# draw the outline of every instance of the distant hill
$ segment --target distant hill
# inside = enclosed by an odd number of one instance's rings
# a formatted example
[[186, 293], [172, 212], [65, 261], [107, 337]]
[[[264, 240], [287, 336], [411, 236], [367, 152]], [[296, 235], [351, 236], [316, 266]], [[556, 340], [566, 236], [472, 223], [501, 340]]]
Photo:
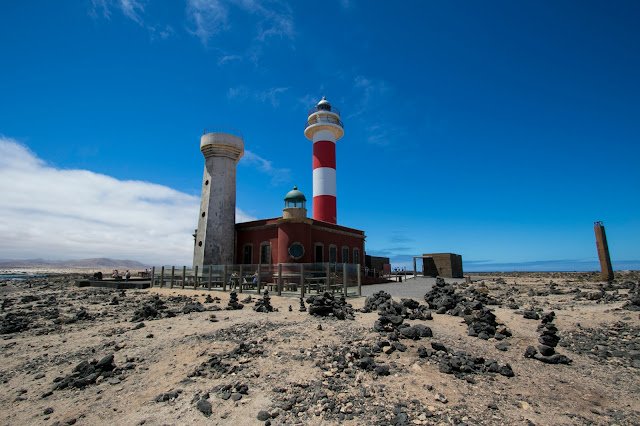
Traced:
[[133, 260], [122, 260], [106, 258], [93, 258], [91, 259], [72, 260], [62, 261], [50, 261], [42, 259], [14, 260], [0, 260], [0, 268], [45, 268], [49, 267], [62, 268], [77, 268], [100, 269], [122, 269], [143, 270], [149, 266]]

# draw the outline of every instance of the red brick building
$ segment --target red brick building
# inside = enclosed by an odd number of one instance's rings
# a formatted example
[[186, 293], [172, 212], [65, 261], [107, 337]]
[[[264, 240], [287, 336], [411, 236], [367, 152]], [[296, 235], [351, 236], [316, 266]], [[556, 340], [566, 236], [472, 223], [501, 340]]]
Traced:
[[278, 218], [265, 219], [236, 224], [236, 264], [310, 263], [319, 262], [344, 263], [364, 265], [365, 251], [365, 235], [363, 231], [338, 225], [334, 223], [306, 218], [306, 197], [295, 187], [285, 198], [285, 206], [282, 217]]

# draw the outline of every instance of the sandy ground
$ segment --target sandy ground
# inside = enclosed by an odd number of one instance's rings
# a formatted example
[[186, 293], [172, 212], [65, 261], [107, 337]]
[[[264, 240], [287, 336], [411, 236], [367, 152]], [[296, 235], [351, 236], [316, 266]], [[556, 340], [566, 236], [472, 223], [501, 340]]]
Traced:
[[[433, 320], [405, 320], [432, 328], [433, 337], [417, 340], [401, 339], [398, 351], [372, 353], [376, 365], [389, 367], [389, 376], [357, 367], [359, 350], [367, 351], [390, 337], [372, 329], [379, 314], [355, 312], [353, 320], [314, 316], [298, 310], [299, 298], [272, 296], [271, 302], [278, 312], [260, 313], [251, 309], [257, 296], [241, 310], [209, 310], [226, 307], [230, 294], [216, 291], [160, 289], [118, 291], [73, 287], [74, 275], [6, 282], [1, 285], [3, 332], [0, 343], [3, 359], [0, 369], [0, 424], [114, 424], [123, 425], [206, 424], [261, 425], [265, 416], [274, 424], [640, 424], [640, 367], [638, 359], [640, 352], [638, 312], [621, 309], [626, 299], [626, 282], [638, 283], [639, 273], [630, 272], [619, 277], [603, 299], [576, 297], [576, 287], [583, 293], [598, 293], [600, 284], [593, 276], [569, 274], [554, 276], [543, 274], [476, 276], [473, 284], [501, 302], [490, 307], [511, 332], [506, 352], [496, 349], [496, 339], [483, 340], [469, 335], [462, 317], [433, 313]], [[445, 344], [450, 353], [460, 351], [511, 365], [515, 377], [486, 372], [457, 376], [440, 372], [438, 356], [418, 357], [419, 346], [430, 348], [433, 342]], [[542, 312], [554, 311], [561, 341], [556, 351], [573, 359], [571, 365], [550, 365], [523, 356], [528, 345], [537, 345], [537, 320], [524, 319], [521, 311], [528, 308]], [[54, 388], [83, 361], [99, 360], [114, 353], [115, 373], [82, 387]], [[424, 305], [424, 294], [436, 280], [418, 279], [403, 283], [363, 287], [365, 295], [384, 289], [398, 299], [410, 296]], [[156, 295], [166, 307], [158, 317], [133, 323], [135, 313]], [[185, 306], [196, 301], [202, 302], [203, 312], [182, 313]], [[366, 305], [364, 297], [347, 300], [357, 310]], [[207, 296], [220, 299], [207, 304]], [[552, 286], [558, 294], [548, 294]]]

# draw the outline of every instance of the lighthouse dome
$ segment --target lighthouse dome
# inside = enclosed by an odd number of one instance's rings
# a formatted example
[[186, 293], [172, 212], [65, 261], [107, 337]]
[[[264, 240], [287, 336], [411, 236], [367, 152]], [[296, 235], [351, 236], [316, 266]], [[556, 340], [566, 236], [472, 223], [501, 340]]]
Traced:
[[331, 106], [329, 102], [330, 101], [327, 101], [325, 96], [323, 95], [322, 99], [317, 105], [317, 109], [320, 111], [331, 111]]
[[297, 186], [294, 186], [293, 190], [289, 191], [286, 195], [284, 199], [285, 203], [285, 208], [305, 208], [306, 199], [303, 193], [297, 189]]

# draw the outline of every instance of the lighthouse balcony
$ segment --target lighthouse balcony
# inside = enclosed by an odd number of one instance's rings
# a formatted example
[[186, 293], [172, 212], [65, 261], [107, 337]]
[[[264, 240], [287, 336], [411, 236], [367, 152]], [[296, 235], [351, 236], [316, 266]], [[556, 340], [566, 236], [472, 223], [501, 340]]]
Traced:
[[308, 117], [318, 112], [327, 112], [335, 114], [339, 117], [340, 117], [340, 112], [338, 109], [327, 104], [321, 104], [318, 106], [316, 106], [310, 109], [308, 113]]
[[305, 125], [305, 130], [309, 127], [318, 124], [330, 124], [338, 126], [342, 128], [344, 128], [344, 126], [342, 122], [338, 119], [334, 117], [326, 116], [315, 116], [317, 117], [313, 117], [309, 118], [309, 120]]

